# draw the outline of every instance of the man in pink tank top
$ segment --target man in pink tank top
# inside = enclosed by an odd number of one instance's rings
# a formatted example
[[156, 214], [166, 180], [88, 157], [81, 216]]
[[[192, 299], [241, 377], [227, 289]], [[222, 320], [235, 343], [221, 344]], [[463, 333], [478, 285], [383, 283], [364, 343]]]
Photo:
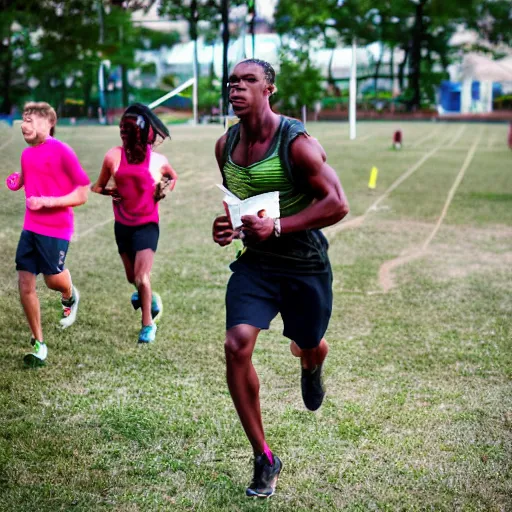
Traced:
[[[159, 217], [158, 202], [175, 186], [177, 175], [165, 156], [154, 152], [153, 148], [158, 139], [162, 141], [169, 137], [169, 130], [146, 106], [137, 103], [127, 108], [122, 117], [120, 124], [120, 133], [123, 146], [117, 146], [109, 150], [105, 156], [100, 176], [92, 188], [93, 192], [112, 196], [115, 222], [115, 236], [119, 253], [124, 265], [127, 280], [137, 288], [131, 299], [133, 307], [142, 309], [142, 324], [138, 339], [138, 343], [149, 343], [155, 340], [157, 327], [156, 323], [161, 316], [162, 304], [160, 296], [152, 292], [150, 276], [159, 237]], [[115, 188], [107, 188], [107, 184], [112, 177], [115, 183]]]
[[73, 286], [69, 271], [63, 267], [74, 227], [73, 208], [86, 202], [90, 183], [88, 176], [83, 171], [76, 155], [69, 146], [52, 137], [57, 119], [54, 109], [46, 102], [25, 104], [21, 129], [28, 146], [21, 155], [21, 172], [9, 176], [7, 184], [12, 191], [25, 187], [26, 210], [24, 223], [16, 254], [16, 268], [18, 272], [20, 298], [32, 335], [33, 352], [26, 355], [23, 360], [27, 366], [44, 366], [47, 356], [47, 347], [43, 340], [39, 300], [36, 291], [36, 275], [42, 272], [47, 288], [60, 292], [63, 311], [60, 326], [64, 328], [69, 327], [76, 319], [79, 300], [78, 290]]

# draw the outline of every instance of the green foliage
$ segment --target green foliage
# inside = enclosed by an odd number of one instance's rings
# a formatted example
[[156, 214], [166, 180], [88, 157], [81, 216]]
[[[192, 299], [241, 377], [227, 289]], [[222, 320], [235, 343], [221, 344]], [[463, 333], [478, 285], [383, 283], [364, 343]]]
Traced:
[[309, 108], [313, 107], [315, 102], [321, 99], [323, 94], [322, 81], [323, 79], [320, 70], [313, 65], [305, 52], [298, 50], [292, 50], [288, 48], [283, 48], [280, 55], [280, 72], [276, 79], [276, 83], [278, 90], [276, 97], [280, 111], [292, 114], [298, 117], [300, 114], [300, 110], [303, 105]]
[[476, 14], [470, 22], [470, 26], [478, 30], [480, 35], [492, 43], [497, 44], [502, 44], [506, 46], [512, 46], [512, 2], [509, 0], [480, 0], [475, 7]]
[[218, 107], [221, 94], [221, 90], [219, 82], [210, 76], [205, 77], [200, 77], [198, 85], [198, 107], [199, 111], [209, 113], [212, 108]]
[[31, 92], [27, 84], [38, 83], [36, 91], [38, 96], [52, 102], [58, 108], [69, 93], [83, 99], [88, 106], [94, 94], [100, 61], [109, 60], [112, 67], [121, 66], [125, 70], [133, 68], [137, 65], [134, 58], [136, 49], [141, 48], [153, 49], [165, 41], [167, 46], [171, 46], [179, 39], [176, 33], [161, 35], [150, 30], [134, 27], [130, 11], [113, 5], [103, 10], [100, 17], [98, 0], [75, 0], [68, 2], [57, 3], [50, 0], [27, 1], [21, 9], [18, 5], [3, 12], [0, 21], [0, 37], [2, 48], [0, 55], [0, 75], [4, 77], [0, 94], [4, 99], [3, 112], [11, 108], [5, 101], [6, 94], [10, 96], [9, 103], [20, 103]]

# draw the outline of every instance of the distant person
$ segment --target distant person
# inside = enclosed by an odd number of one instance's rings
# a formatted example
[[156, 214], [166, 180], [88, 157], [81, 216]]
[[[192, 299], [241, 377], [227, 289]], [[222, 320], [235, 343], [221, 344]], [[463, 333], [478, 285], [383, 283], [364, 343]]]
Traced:
[[31, 342], [34, 351], [24, 356], [25, 364], [32, 367], [44, 365], [47, 358], [47, 346], [43, 340], [39, 299], [36, 292], [36, 276], [42, 272], [47, 287], [61, 293], [62, 315], [60, 326], [67, 329], [76, 319], [80, 296], [78, 290], [72, 283], [70, 272], [64, 266], [69, 244], [74, 228], [73, 208], [87, 202], [90, 181], [73, 150], [67, 145], [53, 138], [57, 117], [54, 109], [46, 102], [30, 102], [24, 106], [21, 128], [23, 136], [29, 147], [24, 150], [21, 156], [21, 172], [9, 176], [7, 184], [11, 190], [25, 189], [26, 209], [24, 224], [16, 253], [16, 268], [18, 272], [20, 299], [32, 333]]
[[[165, 156], [152, 150], [158, 140], [161, 142], [170, 136], [167, 128], [149, 108], [137, 102], [127, 108], [120, 121], [120, 134], [123, 145], [114, 147], [106, 153], [99, 178], [91, 188], [93, 192], [112, 196], [115, 221], [114, 231], [119, 253], [125, 268], [127, 280], [137, 288], [131, 299], [133, 307], [142, 309], [142, 324], [138, 339], [138, 343], [149, 343], [155, 340], [157, 328], [156, 323], [162, 313], [162, 303], [159, 295], [152, 292], [150, 275], [159, 238], [159, 213], [158, 202], [175, 186], [177, 175]], [[110, 178], [116, 183], [114, 187], [107, 188]]]
[[231, 266], [232, 273], [226, 291], [226, 334], [225, 347], [228, 385], [234, 404], [254, 453], [254, 476], [245, 494], [264, 498], [273, 495], [282, 464], [266, 443], [260, 407], [258, 378], [251, 360], [260, 329], [268, 329], [273, 318], [280, 312], [284, 325], [283, 335], [290, 339], [292, 353], [301, 359], [301, 384], [304, 403], [309, 410], [318, 410], [323, 400], [322, 367], [328, 352], [328, 345], [324, 337], [332, 310], [332, 272], [327, 254], [328, 242], [318, 229], [338, 222], [348, 213], [348, 204], [336, 173], [326, 162], [326, 154], [317, 140], [308, 135], [302, 123], [276, 114], [271, 110], [269, 99], [275, 91], [275, 72], [269, 63], [255, 59], [248, 59], [236, 65], [229, 79], [229, 99], [235, 114], [241, 120], [217, 141], [215, 152], [225, 187], [242, 199], [272, 191], [280, 191], [280, 219], [273, 219], [263, 214], [244, 216], [242, 230], [234, 230], [227, 215], [218, 216], [213, 223], [213, 240], [222, 247], [241, 237], [246, 248]]

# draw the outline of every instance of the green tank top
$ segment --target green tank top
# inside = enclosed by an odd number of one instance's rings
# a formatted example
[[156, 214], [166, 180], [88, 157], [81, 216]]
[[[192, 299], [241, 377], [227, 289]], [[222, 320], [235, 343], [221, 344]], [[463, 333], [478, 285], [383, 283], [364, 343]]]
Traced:
[[[267, 153], [263, 159], [246, 167], [239, 166], [232, 161], [231, 154], [240, 139], [240, 124], [234, 125], [229, 129], [223, 156], [222, 176], [224, 186], [242, 199], [270, 191], [280, 191], [280, 217], [290, 216], [306, 208], [312, 201], [314, 196], [309, 189], [307, 182], [291, 166], [289, 156], [289, 147], [298, 135], [307, 134], [302, 122], [281, 116], [281, 122]], [[329, 271], [329, 262], [327, 254], [328, 243], [319, 229], [310, 229], [284, 235], [278, 238], [272, 237], [256, 245], [248, 246], [243, 254], [230, 267], [234, 271], [241, 267], [282, 274], [309, 274]]]
[[282, 116], [279, 127], [266, 155], [263, 159], [246, 167], [238, 166], [231, 158], [232, 151], [240, 139], [239, 130], [231, 138], [227, 153], [227, 158], [223, 170], [225, 186], [241, 199], [246, 199], [252, 196], [273, 191], [279, 191], [281, 217], [289, 216], [297, 213], [307, 207], [312, 202], [312, 196], [299, 189], [292, 179], [281, 159], [281, 146], [286, 143], [289, 147], [290, 142], [284, 137], [285, 120]]

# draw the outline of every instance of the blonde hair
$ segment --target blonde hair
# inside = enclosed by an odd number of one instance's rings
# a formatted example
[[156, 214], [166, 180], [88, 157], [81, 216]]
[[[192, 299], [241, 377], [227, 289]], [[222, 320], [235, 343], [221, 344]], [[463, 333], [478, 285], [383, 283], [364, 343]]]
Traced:
[[50, 135], [53, 135], [55, 126], [57, 122], [57, 115], [53, 107], [49, 104], [45, 102], [29, 102], [24, 105], [23, 115], [35, 114], [41, 117], [46, 118], [49, 120], [52, 126], [50, 133]]

